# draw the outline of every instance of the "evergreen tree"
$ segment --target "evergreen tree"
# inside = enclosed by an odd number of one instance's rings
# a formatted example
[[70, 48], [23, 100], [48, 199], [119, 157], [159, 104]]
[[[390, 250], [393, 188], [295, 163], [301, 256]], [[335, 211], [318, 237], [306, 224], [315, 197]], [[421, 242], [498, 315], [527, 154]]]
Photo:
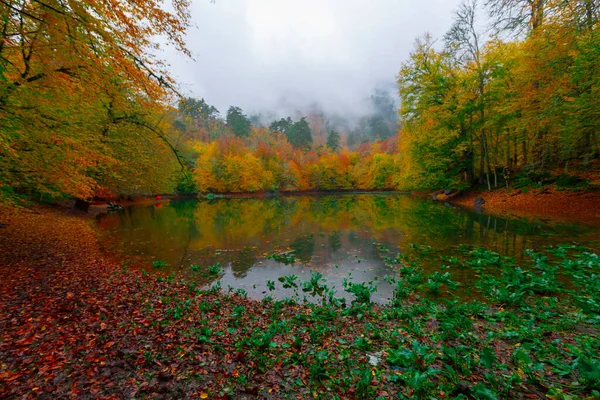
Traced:
[[298, 148], [309, 149], [313, 142], [312, 133], [309, 125], [307, 120], [303, 117], [298, 121], [293, 124], [289, 134], [287, 134], [288, 140], [294, 147]]
[[285, 135], [288, 135], [291, 131], [293, 126], [293, 122], [290, 117], [286, 117], [288, 118], [286, 119], [283, 118], [277, 121], [275, 121], [269, 126], [269, 130], [274, 133], [279, 132]]
[[241, 108], [232, 106], [228, 109], [226, 121], [228, 126], [233, 132], [236, 136], [241, 137], [245, 137], [249, 136], [250, 132], [251, 124], [249, 118], [242, 112]]
[[340, 147], [340, 140], [341, 138], [339, 133], [333, 129], [330, 129], [328, 133], [327, 142], [327, 146], [331, 148], [332, 150], [337, 151]]

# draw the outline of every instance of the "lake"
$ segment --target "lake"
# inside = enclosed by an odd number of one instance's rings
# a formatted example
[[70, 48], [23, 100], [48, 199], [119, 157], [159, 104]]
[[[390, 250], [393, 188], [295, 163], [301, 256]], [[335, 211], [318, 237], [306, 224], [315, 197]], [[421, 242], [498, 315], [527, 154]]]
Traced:
[[427, 273], [442, 270], [450, 272], [453, 279], [466, 288], [474, 278], [473, 271], [446, 261], [466, 246], [481, 246], [518, 260], [526, 257], [525, 250], [566, 243], [583, 245], [596, 252], [600, 247], [600, 235], [597, 227], [584, 225], [499, 217], [477, 213], [427, 199], [393, 193], [357, 194], [286, 196], [274, 198], [235, 198], [208, 200], [178, 199], [149, 205], [132, 205], [119, 212], [98, 215], [96, 224], [104, 247], [122, 256], [126, 263], [163, 276], [174, 273], [205, 286], [220, 282], [221, 288], [247, 293], [249, 297], [261, 298], [268, 294], [278, 298], [294, 295], [304, 296], [301, 290], [283, 287], [282, 277], [298, 276], [296, 282], [310, 280], [312, 272], [322, 274], [330, 287], [335, 287], [342, 297], [344, 278], [355, 282], [371, 282], [378, 290], [373, 295], [374, 301], [385, 302], [392, 296], [392, 287], [382, 278], [396, 276], [399, 266], [389, 260], [404, 257], [404, 262], [419, 263]]

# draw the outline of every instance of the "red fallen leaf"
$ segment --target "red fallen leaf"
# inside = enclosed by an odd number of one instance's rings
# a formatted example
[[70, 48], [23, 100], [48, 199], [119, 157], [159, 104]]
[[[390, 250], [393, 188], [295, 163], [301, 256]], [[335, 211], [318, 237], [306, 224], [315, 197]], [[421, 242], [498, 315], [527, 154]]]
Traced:
[[0, 373], [0, 380], [2, 380], [6, 382], [10, 382], [15, 380], [19, 378], [21, 376], [18, 374], [12, 374], [9, 372], [3, 372], [5, 373]]
[[27, 346], [31, 344], [35, 339], [35, 335], [34, 335], [27, 337], [20, 340], [16, 342], [17, 345], [22, 346]]
[[108, 342], [101, 347], [105, 349], [106, 349], [111, 347], [116, 343], [112, 341], [110, 342]]

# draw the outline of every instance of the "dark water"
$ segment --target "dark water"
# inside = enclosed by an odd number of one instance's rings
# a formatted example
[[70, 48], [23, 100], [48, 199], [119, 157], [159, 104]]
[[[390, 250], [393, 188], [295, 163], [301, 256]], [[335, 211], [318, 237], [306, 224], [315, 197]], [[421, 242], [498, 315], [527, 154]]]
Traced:
[[[404, 254], [417, 258], [428, 272], [439, 271], [445, 257], [455, 254], [458, 245], [483, 246], [502, 254], [520, 259], [526, 249], [539, 249], [545, 246], [566, 243], [584, 244], [596, 252], [600, 246], [599, 228], [578, 224], [563, 224], [502, 218], [468, 211], [420, 198], [395, 194], [358, 194], [263, 198], [206, 200], [182, 199], [160, 204], [127, 207], [124, 211], [99, 216], [97, 222], [106, 246], [124, 256], [128, 263], [140, 265], [148, 271], [164, 274], [175, 272], [207, 285], [219, 280], [223, 288], [243, 289], [252, 297], [261, 297], [268, 293], [278, 297], [293, 294], [291, 289], [283, 289], [277, 278], [288, 275], [296, 275], [303, 280], [310, 279], [310, 271], [320, 272], [327, 279], [327, 283], [342, 292], [342, 281], [350, 274], [354, 282], [372, 281], [378, 288], [373, 299], [382, 301], [391, 297], [391, 288], [381, 278], [396, 275], [397, 267], [385, 265], [384, 258]], [[467, 284], [472, 278], [472, 270], [456, 267], [448, 269], [456, 281]], [[297, 263], [287, 265], [265, 257], [270, 254], [292, 251]], [[208, 267], [219, 262], [224, 273], [209, 276]], [[159, 268], [151, 267], [152, 260], [166, 261], [169, 265]], [[267, 290], [267, 280], [276, 281], [276, 291]], [[193, 272], [190, 265], [201, 266]]]

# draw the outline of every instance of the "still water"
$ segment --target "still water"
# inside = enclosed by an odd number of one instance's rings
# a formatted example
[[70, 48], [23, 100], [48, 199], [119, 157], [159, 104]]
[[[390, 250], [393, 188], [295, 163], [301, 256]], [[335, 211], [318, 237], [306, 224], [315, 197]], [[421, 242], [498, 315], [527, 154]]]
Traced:
[[[260, 298], [267, 294], [279, 297], [293, 295], [293, 289], [284, 289], [278, 278], [295, 274], [301, 280], [309, 280], [311, 271], [322, 273], [329, 286], [342, 293], [342, 281], [350, 276], [353, 282], [372, 282], [378, 288], [372, 299], [382, 302], [392, 297], [392, 288], [381, 278], [396, 275], [398, 266], [387, 266], [385, 260], [402, 253], [419, 262], [427, 272], [438, 271], [444, 264], [444, 258], [455, 253], [458, 245], [483, 246], [504, 255], [521, 259], [525, 250], [565, 243], [582, 244], [597, 252], [600, 247], [599, 228], [591, 226], [505, 218], [476, 213], [426, 199], [398, 194], [344, 194], [333, 195], [204, 200], [180, 199], [149, 205], [133, 205], [120, 212], [100, 215], [96, 222], [105, 246], [122, 255], [128, 264], [140, 266], [150, 272], [165, 275], [174, 272], [207, 286], [219, 281], [224, 289], [243, 290], [251, 297]], [[451, 267], [452, 278], [466, 287], [473, 278], [473, 271], [459, 267]], [[295, 260], [293, 264], [276, 261], [266, 257], [273, 254], [292, 255]], [[218, 262], [223, 269], [219, 274], [210, 273], [208, 267]], [[151, 261], [164, 261], [168, 265], [153, 269]], [[276, 288], [268, 290], [267, 280], [276, 282]]]

